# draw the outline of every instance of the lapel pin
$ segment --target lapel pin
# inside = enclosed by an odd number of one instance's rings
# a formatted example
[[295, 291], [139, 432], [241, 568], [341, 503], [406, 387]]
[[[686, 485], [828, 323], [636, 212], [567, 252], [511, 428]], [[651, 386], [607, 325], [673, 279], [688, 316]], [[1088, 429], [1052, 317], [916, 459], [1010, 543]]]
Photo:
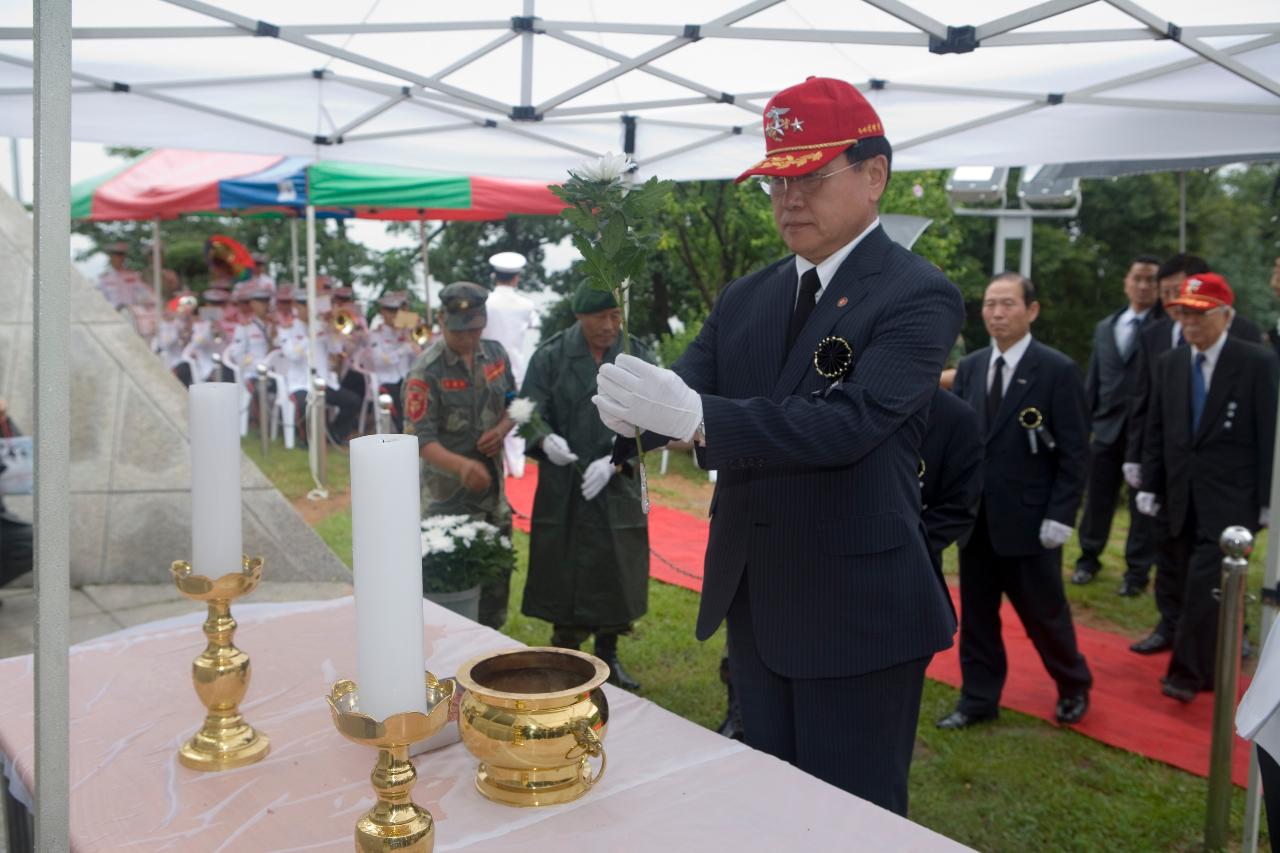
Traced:
[[1025, 385], [1028, 381], [1024, 378], [1017, 378], [1017, 383], [1021, 385]]
[[842, 295], [837, 302], [837, 307], [844, 308], [848, 303], [848, 298]]

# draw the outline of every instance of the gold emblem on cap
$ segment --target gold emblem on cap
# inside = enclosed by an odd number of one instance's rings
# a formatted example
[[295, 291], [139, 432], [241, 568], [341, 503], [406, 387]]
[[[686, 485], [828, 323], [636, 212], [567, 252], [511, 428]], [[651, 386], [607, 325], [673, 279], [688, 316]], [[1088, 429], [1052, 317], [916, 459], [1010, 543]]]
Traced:
[[460, 311], [468, 309], [470, 305], [469, 301], [465, 299], [455, 301], [454, 308]]

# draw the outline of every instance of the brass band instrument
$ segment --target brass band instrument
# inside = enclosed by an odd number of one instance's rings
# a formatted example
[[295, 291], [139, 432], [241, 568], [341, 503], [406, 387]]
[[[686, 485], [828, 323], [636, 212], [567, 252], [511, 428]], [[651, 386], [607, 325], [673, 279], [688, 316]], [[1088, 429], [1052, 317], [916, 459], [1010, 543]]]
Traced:
[[354, 317], [349, 313], [344, 311], [334, 312], [331, 322], [334, 331], [340, 335], [347, 337], [351, 336], [357, 330], [357, 325]]

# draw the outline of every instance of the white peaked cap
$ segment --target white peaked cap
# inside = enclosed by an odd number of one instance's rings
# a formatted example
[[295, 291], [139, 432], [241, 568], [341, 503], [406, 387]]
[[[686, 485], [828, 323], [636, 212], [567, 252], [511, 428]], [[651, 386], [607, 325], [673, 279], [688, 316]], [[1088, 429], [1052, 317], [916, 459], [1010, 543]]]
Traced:
[[518, 273], [525, 267], [527, 262], [524, 256], [516, 252], [502, 252], [489, 257], [489, 263], [498, 274], [511, 274]]

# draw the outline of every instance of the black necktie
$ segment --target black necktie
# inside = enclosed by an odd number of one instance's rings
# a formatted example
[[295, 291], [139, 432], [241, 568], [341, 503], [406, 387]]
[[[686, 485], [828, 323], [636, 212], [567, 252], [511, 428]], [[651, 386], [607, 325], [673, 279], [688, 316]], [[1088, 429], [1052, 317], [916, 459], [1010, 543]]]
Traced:
[[987, 422], [989, 427], [993, 424], [1002, 402], [1003, 396], [1003, 373], [1005, 362], [1002, 356], [998, 356], [995, 362], [995, 371], [990, 390], [987, 395]]
[[815, 267], [810, 269], [801, 276], [798, 298], [790, 322], [787, 339], [786, 351], [789, 353], [799, 334], [813, 310], [816, 303], [816, 298], [820, 285], [820, 281]]

